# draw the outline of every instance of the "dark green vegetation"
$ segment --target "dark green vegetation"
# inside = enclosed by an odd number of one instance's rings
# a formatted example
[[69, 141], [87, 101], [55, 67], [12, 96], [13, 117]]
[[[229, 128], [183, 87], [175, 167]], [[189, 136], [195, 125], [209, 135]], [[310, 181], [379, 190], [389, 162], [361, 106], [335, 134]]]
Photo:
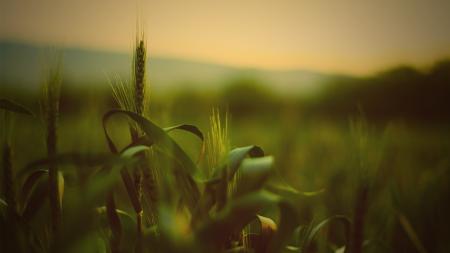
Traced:
[[[448, 252], [450, 231], [449, 212], [450, 135], [448, 131], [450, 100], [450, 68], [448, 62], [443, 62], [424, 72], [408, 68], [400, 68], [368, 78], [334, 77], [324, 91], [313, 98], [284, 97], [273, 93], [251, 77], [230, 79], [229, 84], [219, 91], [207, 92], [185, 90], [161, 95], [146, 87], [146, 79], [153, 80], [145, 71], [145, 45], [137, 40], [131, 82], [123, 83], [113, 78], [112, 89], [67, 85], [57, 68], [48, 75], [43, 95], [22, 92], [5, 85], [0, 102], [1, 114], [2, 178], [0, 241], [3, 252], [353, 252]], [[222, 110], [212, 110], [216, 105]]]

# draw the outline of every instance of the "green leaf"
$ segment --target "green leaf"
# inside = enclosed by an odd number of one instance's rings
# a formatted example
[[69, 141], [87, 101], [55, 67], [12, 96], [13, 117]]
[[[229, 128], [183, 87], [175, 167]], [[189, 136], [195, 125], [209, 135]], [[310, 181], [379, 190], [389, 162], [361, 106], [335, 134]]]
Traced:
[[229, 152], [227, 163], [218, 168], [212, 178], [207, 180], [202, 181], [202, 183], [205, 183], [206, 193], [200, 201], [203, 210], [199, 210], [202, 212], [208, 211], [213, 205], [217, 203], [219, 209], [222, 209], [226, 203], [227, 197], [228, 182], [232, 180], [237, 171], [246, 157], [264, 157], [264, 152], [259, 146], [249, 146], [236, 148]]
[[[120, 171], [122, 179], [124, 183], [131, 202], [136, 213], [138, 213], [142, 211], [142, 206], [133, 180], [130, 174], [126, 168], [125, 168]], [[127, 158], [131, 158], [144, 151], [149, 150], [149, 146], [140, 145], [138, 146], [132, 146], [125, 149], [121, 152], [121, 157]]]
[[42, 180], [38, 180], [30, 193], [30, 194], [22, 210], [22, 216], [25, 221], [27, 221], [34, 217], [35, 215], [40, 209], [48, 198], [48, 192], [49, 194], [48, 185], [48, 175], [47, 177], [43, 177]]
[[204, 155], [205, 151], [205, 147], [204, 136], [200, 129], [193, 125], [185, 124], [180, 124], [182, 125], [178, 125], [170, 127], [164, 128], [165, 131], [169, 133], [170, 132], [174, 130], [181, 130], [189, 132], [193, 134], [198, 137], [201, 141], [201, 149], [199, 155], [197, 159], [197, 163], [199, 163], [202, 159]]
[[426, 249], [425, 248], [419, 238], [412, 225], [406, 217], [406, 216], [399, 212], [398, 213], [398, 219], [402, 227], [410, 239], [417, 251], [421, 253], [427, 253]]
[[149, 146], [140, 145], [138, 146], [132, 146], [128, 148], [123, 150], [121, 153], [121, 157], [128, 158], [130, 158], [137, 155], [138, 154], [144, 151], [149, 150]]
[[211, 246], [220, 248], [226, 240], [233, 232], [242, 230], [248, 223], [254, 219], [257, 212], [263, 208], [280, 201], [278, 196], [266, 191], [257, 191], [238, 198], [226, 205], [224, 209], [218, 213], [216, 217], [199, 225], [199, 228], [197, 233], [197, 237], [200, 242], [213, 244]]
[[0, 109], [2, 109], [13, 112], [18, 113], [25, 114], [33, 116], [33, 114], [30, 110], [23, 106], [15, 102], [5, 99], [0, 99]]
[[4, 200], [0, 198], [0, 206], [4, 207], [8, 207], [7, 206], [6, 200], [5, 202]]
[[182, 149], [164, 130], [153, 123], [149, 120], [135, 113], [130, 111], [120, 110], [111, 110], [104, 115], [103, 120], [104, 128], [107, 139], [109, 140], [108, 143], [112, 143], [112, 141], [108, 134], [106, 130], [106, 123], [110, 117], [116, 114], [123, 114], [129, 117], [137, 123], [150, 139], [156, 147], [161, 149], [168, 153], [173, 154], [177, 161], [188, 174], [193, 175], [197, 172], [197, 168], [193, 161], [189, 157]]
[[21, 194], [22, 210], [28, 205], [29, 198], [31, 193], [35, 187], [37, 182], [42, 176], [47, 175], [48, 177], [48, 170], [45, 170], [42, 169], [31, 172], [26, 179], [24, 184], [23, 185]]
[[[135, 187], [134, 182], [130, 174], [126, 168], [123, 168], [120, 172], [122, 180], [124, 184], [128, 194], [130, 200], [136, 213], [140, 213], [142, 210], [142, 206], [137, 191]], [[141, 152], [148, 150], [153, 143], [146, 135], [135, 140], [124, 148], [120, 153], [121, 157], [128, 158], [134, 157], [136, 155]], [[110, 149], [113, 154], [117, 154], [118, 150], [114, 143], [108, 134], [106, 127], [106, 122], [107, 118], [104, 116], [103, 120], [103, 124], [105, 135], [108, 145]]]
[[298, 215], [294, 207], [291, 203], [282, 199], [278, 202], [278, 206], [280, 211], [280, 223], [278, 227], [278, 230], [270, 244], [269, 248], [267, 252], [280, 252], [286, 245], [297, 227], [299, 223]]
[[[38, 180], [47, 172], [40, 170], [34, 171], [35, 168], [41, 168], [51, 163], [59, 165], [67, 164], [70, 165], [87, 165], [92, 166], [103, 165], [107, 167], [112, 166], [111, 175], [103, 175], [96, 177], [96, 182], [89, 185], [86, 189], [91, 195], [93, 197], [99, 196], [112, 186], [116, 179], [116, 176], [123, 167], [136, 164], [137, 160], [133, 157], [121, 157], [117, 155], [111, 155], [81, 156], [77, 154], [61, 154], [51, 158], [46, 158], [31, 163], [21, 170], [21, 175], [29, 171], [33, 171], [25, 182], [24, 187], [25, 193], [22, 194], [25, 201], [22, 213], [25, 218], [28, 219], [34, 215], [42, 205], [48, 195], [48, 188], [45, 180]], [[62, 199], [63, 189], [63, 179], [59, 175], [58, 177], [61, 200]]]
[[298, 247], [292, 246], [286, 246], [283, 250], [282, 252], [285, 253], [294, 253], [292, 252], [298, 253], [300, 249]]
[[5, 217], [6, 219], [6, 213], [7, 213], [6, 209], [8, 208], [8, 203], [6, 203], [6, 201], [2, 199], [0, 199], [0, 217], [3, 219], [0, 219], [0, 224]]
[[178, 164], [175, 167], [177, 174], [182, 180], [183, 194], [184, 194], [183, 199], [190, 200], [188, 206], [192, 207], [197, 205], [200, 194], [199, 190], [192, 177], [198, 172], [196, 165], [176, 142], [161, 128], [149, 120], [133, 112], [122, 110], [111, 110], [104, 115], [103, 120], [105, 135], [109, 146], [112, 151], [117, 150], [114, 145], [107, 131], [106, 124], [110, 117], [117, 114], [122, 114], [127, 116], [137, 123], [151, 141], [154, 149], [158, 149], [167, 154], [170, 154], [172, 158]]
[[245, 146], [247, 147], [242, 147], [236, 148], [231, 151], [230, 152], [228, 158], [228, 165], [227, 180], [231, 180], [243, 161], [247, 156], [254, 157], [262, 157], [264, 156], [264, 152], [260, 147], [256, 146]]
[[323, 188], [321, 189], [320, 189], [316, 191], [312, 191], [300, 192], [300, 194], [304, 195], [302, 196], [311, 197], [316, 196], [321, 194], [325, 192], [325, 189]]
[[[123, 210], [119, 209], [114, 209], [118, 217], [120, 224], [120, 232], [115, 236], [120, 236], [119, 240], [124, 243], [117, 247], [130, 251], [134, 246], [135, 241], [136, 237], [136, 222], [132, 215]], [[107, 225], [106, 219], [108, 219], [107, 214], [108, 210], [107, 210], [106, 206], [96, 208], [97, 213], [101, 216], [104, 225]], [[108, 229], [108, 226], [105, 226], [105, 229]], [[116, 238], [115, 244], [118, 240]]]
[[255, 219], [248, 225], [246, 227], [244, 231], [242, 240], [248, 242], [248, 247], [254, 250], [254, 252], [268, 252], [268, 248], [269, 244], [273, 241], [274, 236], [277, 232], [277, 226], [275, 222], [270, 218], [259, 215], [256, 215]]
[[320, 189], [316, 191], [299, 191], [293, 187], [283, 182], [271, 182], [266, 185], [266, 189], [272, 192], [288, 198], [308, 197], [312, 197], [317, 196], [325, 192], [325, 189]]
[[189, 132], [193, 134], [198, 137], [201, 141], [204, 141], [204, 136], [200, 129], [193, 125], [187, 124], [181, 124], [176, 126], [168, 127], [164, 128], [165, 131], [169, 133], [170, 132], [174, 130], [181, 130]]
[[88, 155], [76, 153], [61, 153], [51, 158], [46, 157], [46, 158], [39, 159], [28, 164], [24, 168], [20, 170], [19, 175], [21, 177], [30, 172], [43, 167], [47, 167], [49, 164], [53, 164], [61, 166], [64, 165], [74, 165], [78, 168], [99, 166], [102, 165], [107, 165], [128, 163], [130, 159], [124, 159], [116, 155], [110, 154], [102, 154]]
[[[132, 222], [135, 223], [135, 219], [130, 214], [125, 211], [118, 209], [116, 209], [117, 214], [118, 214], [122, 217], [127, 219]], [[97, 208], [96, 209], [96, 210], [99, 214], [104, 215], [106, 215], [106, 206], [102, 206]]]
[[349, 235], [350, 237], [351, 222], [349, 218], [345, 216], [341, 215], [337, 215], [326, 219], [310, 229], [308, 233], [306, 235], [304, 243], [302, 246], [302, 251], [300, 252], [308, 252], [309, 247], [320, 230], [332, 222], [337, 221], [341, 222], [344, 225], [347, 242], [346, 249], [348, 249]]
[[241, 196], [250, 192], [255, 191], [260, 189], [267, 180], [273, 168], [274, 160], [272, 156], [265, 157], [255, 158], [250, 158], [244, 159], [240, 168], [239, 180], [237, 181], [236, 190], [233, 197]]
[[1, 216], [5, 215], [8, 204], [7, 205], [6, 201], [0, 198], [0, 213], [3, 215]]
[[[109, 170], [101, 170], [97, 173], [91, 176], [83, 187], [78, 189], [80, 194], [71, 194], [71, 201], [67, 201], [64, 216], [64, 225], [58, 235], [59, 240], [56, 240], [53, 249], [56, 252], [69, 252], [69, 249], [73, 250], [78, 244], [86, 238], [94, 236], [94, 231], [96, 231], [95, 222], [96, 215], [95, 208], [98, 207], [98, 202], [105, 202], [105, 197], [117, 183], [120, 179], [120, 172], [124, 166], [129, 166], [135, 164], [135, 158], [131, 158], [126, 161], [123, 158], [118, 160], [117, 164], [113, 164]], [[84, 208], [77, 208], [81, 206]]]
[[[148, 137], [144, 135], [144, 136], [139, 137], [121, 150], [121, 153], [123, 153], [123, 151], [131, 147], [138, 146], [145, 146], [150, 147], [154, 144], [153, 143]], [[116, 149], [115, 147], [114, 149]]]

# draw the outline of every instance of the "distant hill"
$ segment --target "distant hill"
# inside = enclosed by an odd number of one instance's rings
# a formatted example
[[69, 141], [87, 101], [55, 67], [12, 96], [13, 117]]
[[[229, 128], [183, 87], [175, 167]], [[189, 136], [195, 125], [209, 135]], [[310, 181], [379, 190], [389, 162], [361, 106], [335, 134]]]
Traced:
[[406, 120], [410, 122], [414, 121], [421, 124], [434, 123], [443, 123], [448, 124], [450, 120], [450, 60], [443, 59], [435, 64], [426, 71], [422, 71], [409, 66], [399, 66], [377, 74], [373, 76], [361, 78], [336, 78], [328, 85], [326, 90], [317, 97], [309, 111], [313, 115], [325, 115], [329, 118], [333, 118], [352, 115], [357, 115], [362, 111], [365, 117], [373, 121], [385, 122], [394, 119]]
[[[316, 92], [331, 76], [317, 72], [301, 70], [284, 71], [238, 68], [210, 63], [159, 57], [154, 57], [150, 55], [148, 67], [148, 77], [153, 89], [189, 88], [196, 89], [215, 89], [220, 88], [232, 79], [243, 77], [256, 79], [276, 91], [289, 94], [306, 95]], [[119, 77], [124, 80], [129, 79], [131, 70], [131, 54], [75, 48], [63, 48], [58, 50], [63, 52], [63, 71], [66, 82], [78, 85], [107, 85], [109, 78], [115, 78]], [[20, 86], [33, 90], [37, 88], [45, 77], [46, 61], [52, 51], [51, 47], [39, 46], [15, 42], [0, 41], [0, 82], [4, 85]]]

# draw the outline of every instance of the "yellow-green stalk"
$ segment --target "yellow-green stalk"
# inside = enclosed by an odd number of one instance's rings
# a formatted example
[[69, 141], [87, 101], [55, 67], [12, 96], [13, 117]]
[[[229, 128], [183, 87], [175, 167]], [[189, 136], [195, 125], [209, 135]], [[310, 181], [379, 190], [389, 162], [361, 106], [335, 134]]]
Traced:
[[221, 120], [220, 114], [218, 109], [213, 109], [209, 121], [210, 129], [206, 136], [206, 141], [205, 139], [206, 146], [205, 153], [207, 164], [205, 173], [209, 176], [214, 173], [214, 170], [219, 168], [218, 167], [222, 164], [226, 158], [229, 151], [228, 130], [228, 115], [226, 112], [224, 121]]

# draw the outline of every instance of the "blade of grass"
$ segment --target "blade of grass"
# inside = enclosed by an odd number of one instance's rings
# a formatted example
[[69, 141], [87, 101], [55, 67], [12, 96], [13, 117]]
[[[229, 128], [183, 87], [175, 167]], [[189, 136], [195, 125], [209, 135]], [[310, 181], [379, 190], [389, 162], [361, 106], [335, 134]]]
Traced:
[[416, 249], [419, 253], [427, 253], [426, 249], [425, 248], [419, 238], [412, 225], [406, 217], [406, 216], [399, 212], [397, 214], [399, 222], [413, 244]]
[[308, 252], [310, 246], [314, 239], [317, 235], [325, 226], [330, 224], [332, 222], [337, 221], [341, 222], [344, 226], [345, 228], [345, 232], [347, 240], [346, 246], [345, 248], [345, 252], [348, 252], [349, 248], [349, 243], [351, 227], [351, 222], [349, 218], [345, 216], [341, 215], [337, 215], [326, 219], [321, 222], [315, 226], [311, 228], [311, 229], [308, 234], [307, 232], [306, 239], [303, 244], [302, 247], [302, 251], [300, 252]]
[[0, 99], [0, 109], [2, 109], [13, 112], [18, 113], [24, 114], [28, 115], [33, 116], [33, 113], [27, 108], [15, 102], [11, 101], [7, 99]]

